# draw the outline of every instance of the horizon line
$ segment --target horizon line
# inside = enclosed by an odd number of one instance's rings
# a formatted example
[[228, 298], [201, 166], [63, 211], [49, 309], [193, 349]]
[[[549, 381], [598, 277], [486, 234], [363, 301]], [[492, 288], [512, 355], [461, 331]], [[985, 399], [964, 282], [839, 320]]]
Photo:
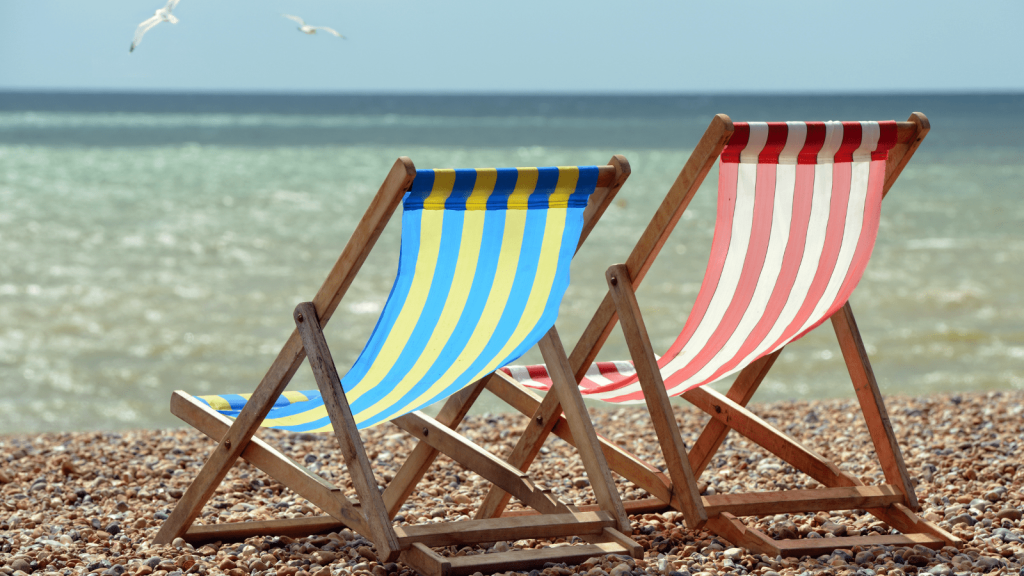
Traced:
[[666, 91], [607, 92], [587, 91], [574, 92], [558, 91], [382, 91], [306, 91], [202, 89], [192, 90], [60, 88], [0, 88], [0, 95], [24, 94], [71, 95], [135, 95], [139, 96], [166, 95], [249, 96], [391, 96], [418, 97], [693, 97], [702, 98], [725, 97], [853, 97], [948, 96], [1024, 96], [1024, 89], [979, 89], [906, 91], [902, 90], [884, 91], [744, 91], [700, 92]]

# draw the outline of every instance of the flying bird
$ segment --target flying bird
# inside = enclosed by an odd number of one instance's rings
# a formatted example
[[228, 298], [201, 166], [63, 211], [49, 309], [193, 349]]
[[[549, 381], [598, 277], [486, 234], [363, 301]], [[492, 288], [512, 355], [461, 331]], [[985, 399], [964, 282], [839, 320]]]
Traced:
[[305, 23], [303, 19], [297, 16], [285, 14], [282, 14], [282, 16], [298, 23], [299, 25], [298, 30], [306, 34], [312, 35], [316, 33], [317, 30], [322, 30], [337, 37], [344, 39], [345, 37], [340, 34], [332, 28], [324, 26], [312, 26]]
[[180, 0], [168, 0], [166, 5], [162, 8], [156, 10], [153, 16], [139, 24], [129, 51], [133, 52], [136, 47], [140, 44], [145, 33], [158, 24], [162, 22], [169, 22], [175, 25], [179, 20], [170, 12], [176, 7]]

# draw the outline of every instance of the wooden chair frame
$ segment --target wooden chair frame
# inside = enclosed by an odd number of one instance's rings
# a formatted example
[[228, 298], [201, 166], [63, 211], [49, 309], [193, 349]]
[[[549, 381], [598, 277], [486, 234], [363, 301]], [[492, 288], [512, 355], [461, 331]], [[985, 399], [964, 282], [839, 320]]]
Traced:
[[[348, 527], [371, 539], [382, 562], [400, 560], [426, 575], [454, 575], [531, 568], [547, 562], [577, 562], [610, 552], [642, 557], [642, 548], [629, 538], [630, 525], [608, 469], [556, 330], [552, 328], [538, 344], [545, 361], [556, 370], [554, 396], [565, 406], [572, 437], [580, 439], [580, 452], [599, 505], [586, 512], [560, 502], [521, 471], [454, 432], [484, 387], [478, 382], [451, 396], [435, 419], [416, 411], [390, 421], [420, 440], [384, 493], [380, 493], [345, 395], [337, 384], [340, 380], [322, 331], [417, 173], [411, 161], [404, 157], [397, 160], [313, 301], [298, 305], [294, 313], [296, 329], [234, 422], [183, 391], [173, 393], [170, 411], [219, 442], [153, 541], [163, 545], [180, 536], [190, 542], [238, 540], [257, 535], [308, 535]], [[341, 490], [253, 435], [305, 357], [309, 360], [359, 499], [354, 503]], [[442, 452], [529, 505], [540, 516], [480, 519], [412, 526], [394, 526], [391, 522], [437, 456]], [[211, 525], [192, 524], [238, 457], [243, 458], [326, 512], [324, 516]], [[577, 535], [590, 544], [447, 558], [435, 553], [431, 547], [511, 540], [568, 537]], [[629, 164], [621, 155], [600, 168], [597, 187], [585, 211], [581, 245], [629, 175]]]
[[[670, 507], [683, 512], [688, 528], [708, 527], [712, 531], [755, 552], [791, 556], [815, 554], [856, 545], [923, 545], [935, 548], [963, 544], [959, 539], [915, 514], [919, 505], [849, 303], [830, 317], [887, 483], [870, 487], [750, 412], [746, 406], [782, 349], [761, 358], [742, 370], [725, 396], [707, 387], [694, 388], [681, 396], [713, 417], [688, 453], [681, 438], [634, 293], [681, 216], [733, 133], [732, 120], [720, 113], [713, 120], [624, 265], [611, 266], [606, 274], [609, 290], [569, 358], [577, 380], [581, 380], [619, 319], [621, 323], [666, 463], [666, 474], [602, 437], [599, 441], [612, 469], [651, 494], [654, 498], [623, 503], [630, 513], [652, 512]], [[826, 487], [819, 489], [700, 496], [696, 480], [712, 460], [729, 430], [733, 429]], [[777, 541], [739, 521], [736, 517], [864, 508], [903, 535], [784, 540]], [[502, 373], [490, 381], [495, 392], [519, 410], [534, 417], [509, 459], [511, 465], [526, 471], [550, 432], [572, 443], [571, 433], [559, 419], [557, 401], [549, 394], [543, 401]], [[922, 113], [913, 113], [908, 121], [898, 123], [897, 145], [889, 152], [883, 190], [886, 194], [928, 132], [930, 123]], [[509, 496], [492, 488], [478, 517], [498, 517]]]

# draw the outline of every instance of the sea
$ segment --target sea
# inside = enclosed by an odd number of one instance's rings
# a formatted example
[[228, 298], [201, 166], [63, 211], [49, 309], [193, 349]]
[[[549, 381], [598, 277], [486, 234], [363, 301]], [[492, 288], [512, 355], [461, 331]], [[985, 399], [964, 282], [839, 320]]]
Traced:
[[[1024, 379], [1024, 94], [768, 95], [371, 95], [51, 93], [0, 92], [0, 434], [99, 429], [162, 428], [182, 425], [168, 410], [169, 397], [178, 388], [197, 394], [252, 392], [294, 327], [291, 314], [295, 304], [312, 299], [396, 157], [409, 156], [419, 168], [604, 164], [616, 153], [628, 157], [633, 174], [573, 263], [571, 284], [557, 324], [565, 347], [571, 349], [605, 292], [604, 269], [624, 259], [715, 113], [740, 121], [905, 119], [916, 110], [929, 115], [931, 132], [884, 202], [879, 238], [865, 276], [850, 300], [882, 391], [889, 396], [1022, 389]], [[717, 170], [712, 170], [639, 290], [640, 304], [657, 353], [676, 338], [693, 303], [706, 265], [714, 225]], [[376, 322], [396, 273], [400, 220], [390, 223], [325, 331], [340, 373], [352, 364]], [[848, 397], [854, 394], [834, 335], [828, 323], [784, 350], [753, 402]], [[628, 359], [623, 337], [617, 328], [598, 359]], [[288, 388], [298, 390], [317, 387], [305, 365]], [[484, 397], [478, 411], [507, 410], [495, 399]], [[519, 362], [540, 363], [539, 353], [530, 351]]]

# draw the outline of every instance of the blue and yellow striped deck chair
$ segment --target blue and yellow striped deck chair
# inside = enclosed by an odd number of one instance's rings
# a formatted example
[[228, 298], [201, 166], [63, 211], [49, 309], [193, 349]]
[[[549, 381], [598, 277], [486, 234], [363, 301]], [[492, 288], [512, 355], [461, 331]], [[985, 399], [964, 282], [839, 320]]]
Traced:
[[[554, 327], [559, 306], [568, 284], [571, 258], [628, 175], [628, 163], [616, 156], [608, 166], [459, 170], [414, 170], [408, 158], [398, 160], [314, 301], [301, 304], [295, 310], [296, 330], [254, 394], [194, 397], [178, 390], [172, 398], [172, 412], [221, 443], [154, 539], [161, 544], [180, 536], [192, 541], [224, 540], [260, 534], [310, 534], [346, 525], [373, 540], [379, 558], [404, 561], [423, 573], [468, 573], [575, 560], [608, 553], [638, 554], [642, 551], [628, 536], [629, 524]], [[552, 388], [572, 430], [601, 510], [579, 513], [537, 487], [526, 475], [453, 431], [494, 372], [537, 344], [549, 366], [562, 366], [558, 384]], [[374, 331], [351, 370], [339, 377], [321, 331], [400, 200], [403, 204], [401, 252], [397, 277]], [[540, 516], [473, 520], [413, 527], [394, 527], [391, 520], [438, 453], [442, 452], [533, 508]], [[327, 512], [323, 517], [193, 527], [192, 522], [239, 455]], [[334, 487], [252, 435], [260, 425], [298, 432], [335, 431], [359, 499], [356, 505]], [[383, 496], [379, 491], [357, 430], [389, 421], [421, 440]], [[454, 558], [441, 558], [430, 546], [582, 535], [588, 545]], [[305, 356], [309, 359], [319, 391], [282, 392]], [[451, 398], [436, 420], [416, 410], [446, 398]]]

